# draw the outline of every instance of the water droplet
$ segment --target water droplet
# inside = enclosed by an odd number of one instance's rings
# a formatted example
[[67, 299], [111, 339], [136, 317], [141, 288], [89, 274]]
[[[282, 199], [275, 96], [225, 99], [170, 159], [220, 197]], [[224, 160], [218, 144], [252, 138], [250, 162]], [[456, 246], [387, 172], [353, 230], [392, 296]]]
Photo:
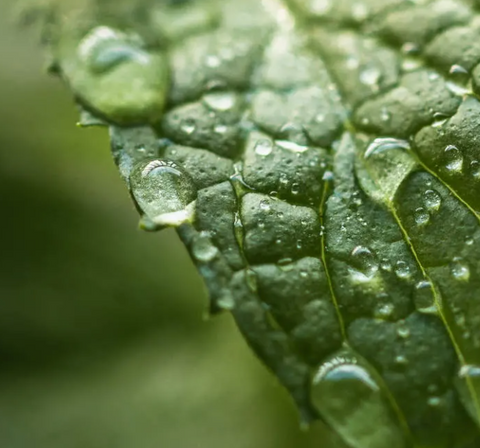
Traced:
[[[143, 122], [158, 118], [163, 111], [168, 87], [168, 66], [165, 54], [158, 51], [150, 51], [139, 35], [132, 32], [125, 32], [106, 26], [95, 27], [81, 39], [74, 51], [68, 51], [61, 59], [62, 74], [66, 78], [79, 101], [90, 106], [107, 118], [119, 123]], [[131, 82], [139, 79], [143, 82]]]
[[463, 156], [460, 150], [456, 146], [452, 145], [449, 145], [444, 149], [446, 165], [446, 169], [452, 172], [461, 172], [463, 168]]
[[134, 168], [130, 176], [130, 185], [132, 193], [139, 207], [144, 213], [146, 218], [159, 227], [170, 225], [176, 226], [192, 218], [193, 210], [188, 207], [196, 198], [197, 192], [194, 183], [188, 174], [179, 166], [171, 161], [157, 159], [138, 163]]
[[460, 378], [480, 378], [480, 366], [474, 365], [463, 365], [460, 369], [458, 374]]
[[191, 248], [193, 257], [200, 262], [210, 262], [218, 255], [219, 251], [217, 247], [213, 245], [210, 239], [210, 234], [207, 232], [201, 232], [199, 236], [194, 240]]
[[291, 187], [291, 192], [293, 195], [297, 195], [300, 191], [300, 184], [296, 183], [293, 183]]
[[397, 277], [403, 279], [407, 279], [411, 277], [410, 267], [408, 265], [405, 261], [400, 260], [399, 262], [398, 260], [395, 266], [395, 273]]
[[437, 191], [430, 189], [425, 191], [424, 196], [424, 202], [425, 206], [429, 211], [434, 212], [438, 211], [440, 208], [442, 201], [442, 199], [440, 195]]
[[194, 132], [196, 128], [196, 124], [194, 120], [190, 118], [188, 118], [182, 122], [180, 127], [183, 132], [189, 135], [193, 133]]
[[450, 67], [449, 72], [450, 75], [463, 75], [468, 77], [469, 73], [463, 66], [456, 64], [455, 64]]
[[360, 80], [363, 84], [377, 88], [378, 88], [378, 84], [381, 77], [381, 73], [379, 69], [376, 67], [370, 67], [363, 70], [360, 74]]
[[422, 313], [427, 314], [438, 314], [437, 304], [436, 304], [434, 295], [431, 283], [426, 280], [422, 280], [416, 284], [414, 292], [414, 302], [417, 310]]
[[459, 257], [455, 257], [452, 262], [450, 266], [452, 276], [457, 280], [462, 281], [468, 281], [470, 277], [470, 270], [467, 264]]
[[472, 160], [470, 164], [470, 171], [473, 178], [477, 180], [480, 180], [480, 162], [476, 160]]
[[334, 173], [331, 171], [325, 171], [322, 177], [322, 180], [327, 181], [333, 181], [335, 176], [334, 177]]
[[298, 144], [294, 142], [286, 140], [276, 140], [276, 144], [280, 147], [287, 150], [291, 151], [295, 153], [302, 153], [308, 150], [310, 148], [307, 146]]
[[397, 334], [400, 338], [405, 339], [409, 338], [410, 336], [410, 331], [405, 322], [403, 321], [399, 321], [398, 323], [397, 330]]
[[206, 105], [211, 109], [217, 111], [227, 111], [233, 108], [236, 102], [236, 97], [233, 93], [217, 92], [212, 92], [204, 95], [203, 100]]
[[218, 134], [225, 134], [227, 132], [228, 128], [226, 125], [222, 124], [216, 124], [214, 128], [214, 132]]
[[401, 355], [399, 355], [395, 357], [395, 362], [396, 364], [404, 366], [408, 364], [408, 360], [405, 356]]
[[439, 112], [435, 112], [433, 116], [434, 117], [434, 121], [431, 126], [435, 128], [441, 127], [447, 122], [450, 117], [447, 115]]
[[414, 214], [414, 218], [415, 222], [418, 226], [425, 226], [430, 220], [430, 214], [422, 207], [420, 207], [415, 210]]
[[346, 380], [357, 380], [368, 386], [372, 390], [379, 390], [378, 386], [369, 373], [363, 367], [359, 366], [354, 358], [350, 358], [346, 356], [338, 356], [321, 365], [316, 374], [313, 381], [316, 384], [323, 381], [334, 382], [338, 382]]
[[380, 266], [382, 270], [389, 272], [392, 270], [392, 266], [389, 260], [385, 258], [384, 257], [381, 261]]
[[376, 138], [370, 143], [365, 152], [364, 157], [368, 158], [374, 154], [377, 154], [382, 152], [393, 149], [399, 149], [410, 150], [410, 145], [407, 140], [402, 140], [394, 138]]
[[267, 139], [261, 139], [256, 142], [254, 147], [255, 153], [261, 156], [265, 156], [270, 155], [273, 149], [273, 142]]
[[387, 108], [385, 107], [384, 106], [381, 110], [381, 116], [380, 114], [381, 121], [386, 122], [387, 122], [391, 119], [391, 115]]
[[377, 307], [376, 308], [374, 313], [374, 317], [380, 319], [386, 319], [390, 318], [393, 314], [395, 310], [395, 308], [393, 304], [389, 303], [383, 303], [385, 304], [381, 304]]
[[205, 63], [207, 67], [212, 68], [216, 68], [220, 66], [221, 64], [221, 59], [216, 55], [208, 55], [205, 60]]
[[435, 397], [429, 397], [427, 402], [430, 407], [439, 407], [442, 403], [442, 399], [439, 397], [433, 396]]
[[362, 246], [358, 246], [353, 249], [351, 256], [351, 265], [354, 267], [349, 269], [353, 279], [358, 282], [363, 282], [370, 281], [374, 276], [377, 272], [379, 267], [375, 257], [373, 253], [367, 248]]
[[267, 212], [271, 210], [271, 207], [268, 201], [264, 200], [263, 199], [260, 203], [260, 207], [263, 211], [267, 211]]

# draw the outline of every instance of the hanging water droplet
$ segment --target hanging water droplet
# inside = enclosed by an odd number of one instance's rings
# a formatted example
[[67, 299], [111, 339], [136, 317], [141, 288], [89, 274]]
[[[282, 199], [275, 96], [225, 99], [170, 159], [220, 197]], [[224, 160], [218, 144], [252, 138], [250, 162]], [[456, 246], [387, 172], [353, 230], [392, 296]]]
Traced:
[[415, 222], [418, 226], [424, 226], [429, 223], [430, 219], [430, 214], [422, 207], [420, 207], [415, 210], [414, 214], [414, 218]]
[[451, 172], [461, 172], [463, 168], [463, 156], [460, 150], [456, 146], [452, 145], [448, 145], [444, 150], [445, 158], [445, 165], [447, 170]]
[[462, 281], [468, 281], [470, 277], [470, 270], [468, 265], [459, 257], [455, 257], [452, 262], [450, 266], [451, 273], [453, 277], [457, 280]]
[[375, 257], [371, 250], [365, 247], [361, 246], [356, 246], [353, 250], [351, 254], [351, 264], [353, 268], [349, 268], [353, 281], [362, 282], [370, 281], [374, 276], [377, 272], [379, 267]]
[[430, 189], [425, 191], [424, 196], [424, 202], [425, 206], [429, 211], [434, 212], [438, 211], [440, 208], [442, 201], [442, 199], [440, 195], [437, 191]]
[[405, 261], [400, 260], [399, 262], [398, 260], [395, 266], [395, 273], [397, 277], [403, 279], [407, 279], [411, 277], [410, 267], [408, 265]]
[[261, 156], [265, 156], [270, 155], [273, 149], [273, 142], [267, 139], [261, 139], [256, 142], [254, 147], [255, 153]]
[[382, 152], [393, 149], [399, 149], [410, 150], [410, 145], [407, 140], [402, 140], [394, 138], [376, 138], [370, 143], [365, 152], [364, 157], [368, 158], [374, 154], [377, 154]]
[[219, 252], [217, 247], [213, 245], [210, 239], [210, 234], [207, 232], [201, 232], [199, 236], [194, 239], [191, 250], [192, 250], [192, 254], [195, 259], [200, 262], [209, 262], [213, 260], [217, 256]]
[[[171, 161], [157, 159], [148, 161], [142, 161], [135, 166], [130, 176], [130, 186], [132, 194], [141, 210], [145, 213], [145, 218], [159, 228], [163, 226], [177, 226], [192, 218], [194, 209], [190, 206], [196, 198], [197, 192], [194, 183], [188, 174], [179, 166]], [[146, 227], [150, 228], [146, 221]]]

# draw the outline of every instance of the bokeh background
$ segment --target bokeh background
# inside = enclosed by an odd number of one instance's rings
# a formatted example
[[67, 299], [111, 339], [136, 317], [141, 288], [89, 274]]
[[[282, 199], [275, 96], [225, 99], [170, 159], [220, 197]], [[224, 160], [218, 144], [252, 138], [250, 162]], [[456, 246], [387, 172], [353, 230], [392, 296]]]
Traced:
[[106, 129], [77, 129], [77, 111], [66, 88], [42, 69], [44, 64], [36, 33], [15, 25], [12, 0], [0, 0], [0, 227], [0, 448], [245, 448], [340, 447], [340, 443], [319, 424], [307, 433], [300, 431], [296, 412], [287, 394], [247, 348], [228, 314], [209, 320], [205, 318], [207, 299], [203, 284], [173, 230], [150, 235], [137, 229], [138, 217], [111, 160]]

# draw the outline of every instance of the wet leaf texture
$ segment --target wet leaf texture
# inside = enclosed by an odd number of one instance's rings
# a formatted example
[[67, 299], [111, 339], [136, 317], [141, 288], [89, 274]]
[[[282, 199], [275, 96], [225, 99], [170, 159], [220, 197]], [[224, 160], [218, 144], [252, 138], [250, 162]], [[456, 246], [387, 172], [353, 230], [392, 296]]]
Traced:
[[211, 292], [211, 313], [230, 310], [249, 345], [292, 395], [306, 423], [320, 418], [336, 430], [351, 448], [457, 447], [477, 446], [480, 421], [480, 19], [478, 1], [429, 0], [243, 0], [163, 0], [138, 2], [96, 2], [49, 23], [45, 32], [52, 54], [52, 68], [62, 75], [83, 110], [83, 124], [108, 124], [114, 158], [142, 217], [141, 224], [146, 231], [175, 226]]

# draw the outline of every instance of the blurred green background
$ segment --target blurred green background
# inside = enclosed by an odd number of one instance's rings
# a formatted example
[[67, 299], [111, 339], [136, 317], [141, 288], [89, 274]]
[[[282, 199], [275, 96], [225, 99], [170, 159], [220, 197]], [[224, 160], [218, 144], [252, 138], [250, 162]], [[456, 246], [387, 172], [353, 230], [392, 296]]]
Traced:
[[137, 215], [110, 157], [106, 129], [81, 129], [76, 127], [77, 112], [64, 85], [43, 72], [43, 55], [34, 31], [21, 29], [13, 22], [12, 0], [0, 0], [0, 162], [0, 448], [242, 448], [339, 447], [320, 425], [307, 433], [300, 432], [296, 412], [286, 393], [247, 348], [228, 314], [207, 321], [204, 317], [207, 301], [202, 283], [173, 230], [151, 235], [137, 230]]

